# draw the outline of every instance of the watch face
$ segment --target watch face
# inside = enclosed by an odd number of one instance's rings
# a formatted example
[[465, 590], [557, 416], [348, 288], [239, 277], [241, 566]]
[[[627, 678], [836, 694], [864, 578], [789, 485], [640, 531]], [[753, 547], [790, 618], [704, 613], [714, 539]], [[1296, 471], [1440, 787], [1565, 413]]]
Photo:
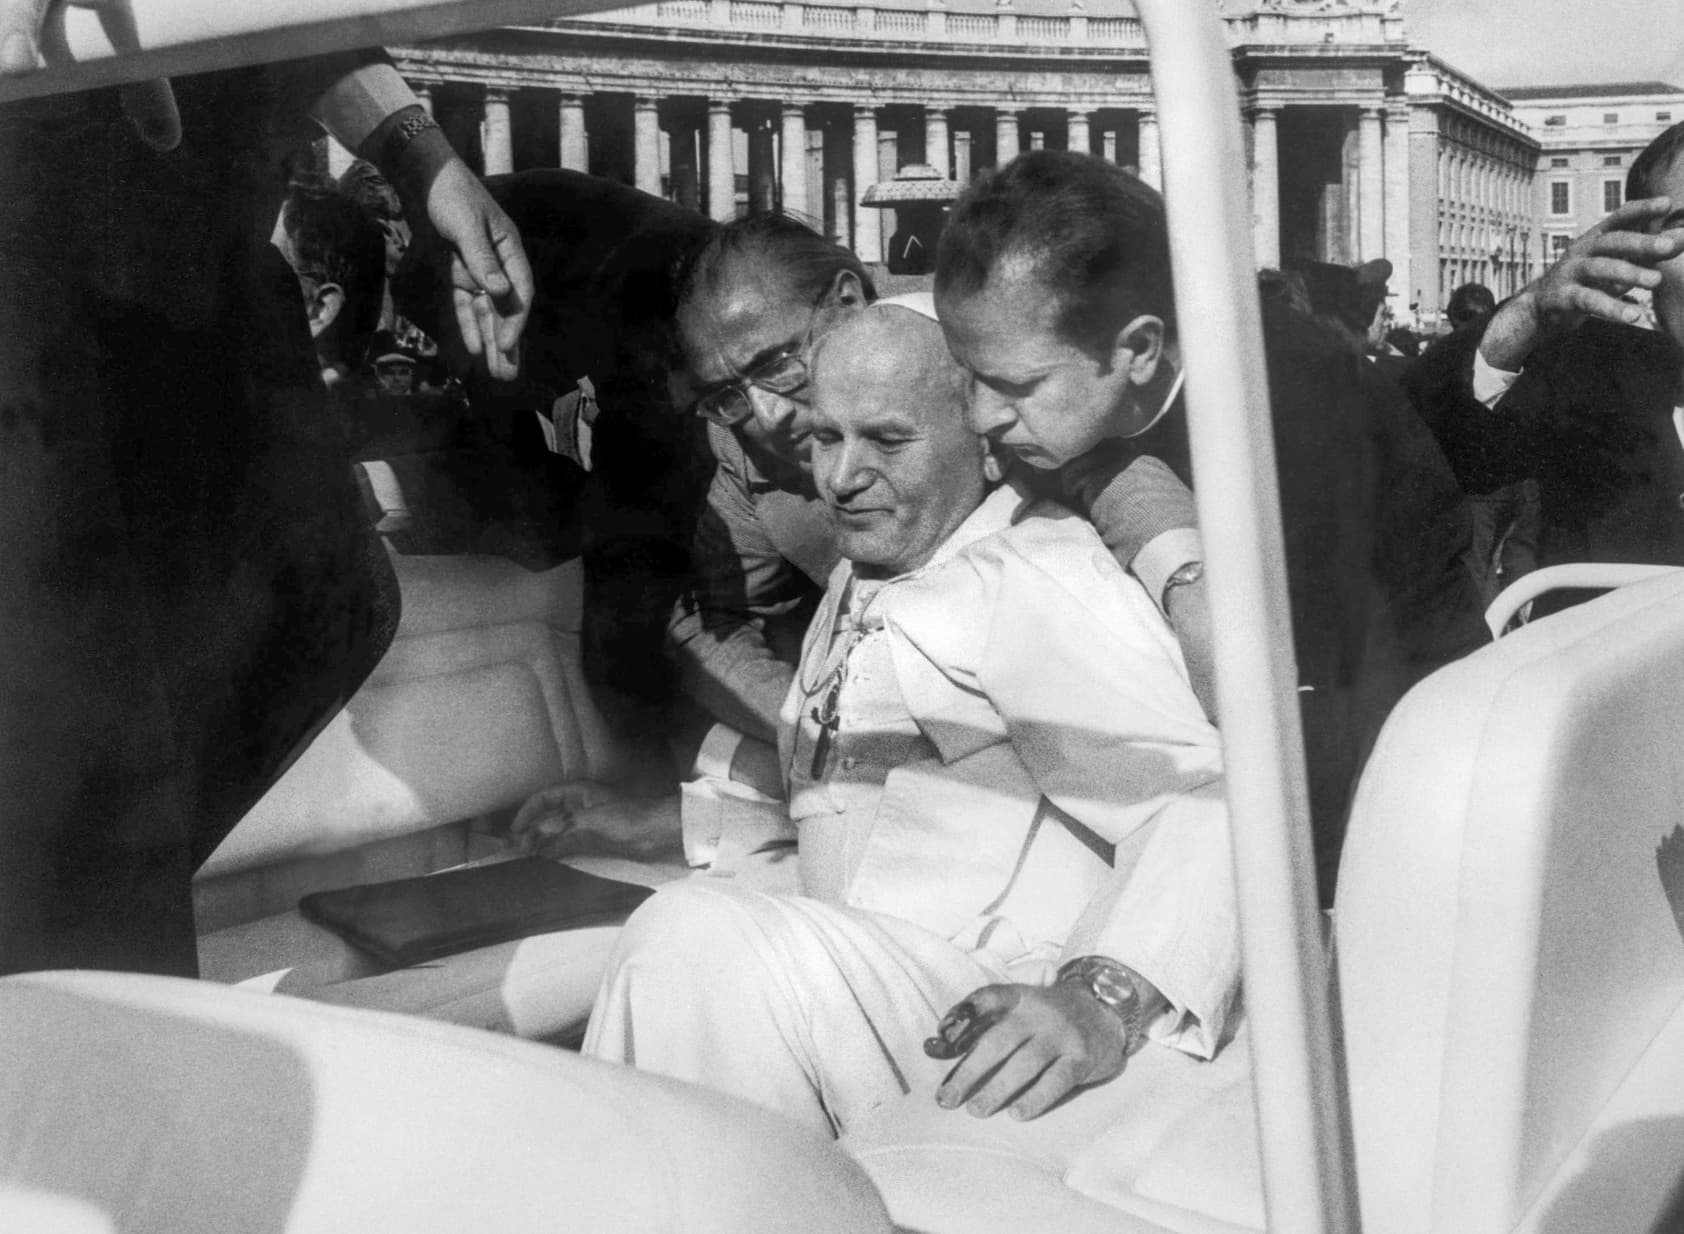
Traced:
[[1129, 1007], [1138, 997], [1134, 984], [1126, 976], [1111, 969], [1099, 968], [1088, 975], [1089, 983], [1096, 997], [1120, 1010]]

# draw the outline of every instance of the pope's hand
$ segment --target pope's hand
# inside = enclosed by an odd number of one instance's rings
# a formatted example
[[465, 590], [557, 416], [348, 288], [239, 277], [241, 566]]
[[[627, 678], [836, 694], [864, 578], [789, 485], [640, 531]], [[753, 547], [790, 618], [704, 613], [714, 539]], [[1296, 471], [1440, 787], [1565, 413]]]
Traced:
[[[951, 1109], [963, 1104], [970, 1113], [983, 1118], [1006, 1108], [1017, 1119], [1034, 1119], [1078, 1087], [1109, 1081], [1123, 1070], [1127, 1055], [1126, 1031], [1121, 1019], [1078, 983], [1063, 982], [1045, 986], [993, 985], [976, 990], [946, 1015], [937, 1036], [961, 1059], [935, 1093], [940, 1106]], [[930, 1052], [941, 1055], [932, 1039]]]

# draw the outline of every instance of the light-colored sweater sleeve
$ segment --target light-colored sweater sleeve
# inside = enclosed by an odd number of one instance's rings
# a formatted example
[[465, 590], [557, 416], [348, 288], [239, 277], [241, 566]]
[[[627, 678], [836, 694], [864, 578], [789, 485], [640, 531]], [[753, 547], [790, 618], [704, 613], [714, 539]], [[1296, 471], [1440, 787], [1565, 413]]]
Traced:
[[715, 718], [748, 735], [775, 743], [779, 713], [793, 676], [794, 647], [780, 656], [768, 638], [768, 623], [794, 612], [811, 589], [802, 574], [779, 552], [759, 520], [741, 459], [722, 444], [715, 450], [719, 461], [691, 544], [691, 582], [677, 604], [669, 623], [668, 638], [687, 694]]

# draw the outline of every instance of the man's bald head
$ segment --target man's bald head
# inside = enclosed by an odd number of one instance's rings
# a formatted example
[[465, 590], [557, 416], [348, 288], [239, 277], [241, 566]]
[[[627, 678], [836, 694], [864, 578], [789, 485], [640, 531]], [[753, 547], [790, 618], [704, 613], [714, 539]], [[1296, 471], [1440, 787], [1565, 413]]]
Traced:
[[842, 553], [868, 572], [894, 576], [923, 564], [981, 502], [985, 489], [982, 444], [964, 420], [965, 378], [948, 351], [941, 329], [933, 319], [895, 304], [874, 304], [824, 337], [813, 358], [813, 477], [834, 521]]

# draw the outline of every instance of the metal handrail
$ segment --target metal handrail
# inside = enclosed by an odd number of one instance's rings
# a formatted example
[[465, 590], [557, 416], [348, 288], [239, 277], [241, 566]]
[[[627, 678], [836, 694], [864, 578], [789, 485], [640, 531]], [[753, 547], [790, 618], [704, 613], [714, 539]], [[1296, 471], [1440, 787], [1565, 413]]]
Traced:
[[[1208, 0], [1134, 0], [1149, 35], [1187, 383], [1193, 465], [1202, 482], [1197, 499], [1211, 588], [1219, 701], [1242, 922], [1244, 971], [1269, 1227], [1283, 1234], [1343, 1234], [1357, 1229], [1356, 1187], [1325, 959], [1320, 943], [1284, 555], [1247, 198], [1237, 173], [1245, 167], [1236, 95], [1221, 18]], [[401, 43], [618, 7], [612, 0], [270, 0], [262, 6], [219, 0], [155, 0], [136, 10], [137, 49], [118, 54], [91, 13], [68, 11], [65, 40], [76, 63], [0, 83], [0, 102], [159, 77], [270, 62], [338, 49]]]
[[1611, 590], [1675, 571], [1680, 567], [1648, 564], [1584, 562], [1562, 564], [1538, 569], [1524, 575], [1508, 586], [1494, 599], [1485, 611], [1485, 621], [1494, 638], [1500, 638], [1514, 619], [1527, 604], [1550, 591], [1568, 589]]
[[1282, 1234], [1345, 1234], [1359, 1228], [1353, 1155], [1326, 961], [1321, 945], [1284, 552], [1248, 198], [1238, 173], [1246, 166], [1236, 90], [1216, 5], [1178, 0], [1134, 0], [1147, 32], [1158, 114], [1181, 347], [1184, 355], [1196, 500], [1209, 577], [1220, 722], [1242, 927], [1244, 974], [1269, 1228]]

